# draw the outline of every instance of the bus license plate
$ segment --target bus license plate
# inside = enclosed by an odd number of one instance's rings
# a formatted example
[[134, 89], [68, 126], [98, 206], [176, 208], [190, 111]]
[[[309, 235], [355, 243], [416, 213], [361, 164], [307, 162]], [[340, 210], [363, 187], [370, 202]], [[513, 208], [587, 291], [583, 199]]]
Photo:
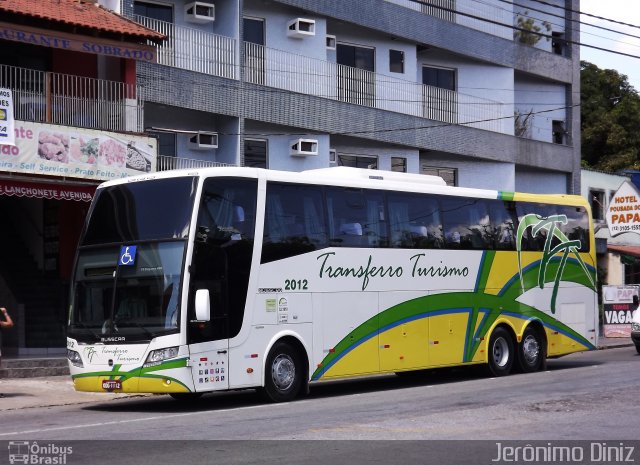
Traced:
[[106, 390], [111, 390], [122, 389], [122, 385], [121, 381], [117, 380], [103, 380], [102, 383], [102, 388]]

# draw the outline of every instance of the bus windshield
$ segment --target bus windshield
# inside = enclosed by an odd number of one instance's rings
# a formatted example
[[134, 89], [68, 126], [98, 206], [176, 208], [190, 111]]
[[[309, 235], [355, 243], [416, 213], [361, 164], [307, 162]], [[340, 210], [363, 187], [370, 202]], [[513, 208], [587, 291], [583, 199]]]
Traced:
[[100, 190], [92, 207], [92, 212], [79, 248], [72, 290], [69, 334], [80, 342], [125, 342], [147, 341], [158, 335], [179, 331], [180, 288], [186, 243], [194, 201], [196, 177], [184, 177], [113, 186]]

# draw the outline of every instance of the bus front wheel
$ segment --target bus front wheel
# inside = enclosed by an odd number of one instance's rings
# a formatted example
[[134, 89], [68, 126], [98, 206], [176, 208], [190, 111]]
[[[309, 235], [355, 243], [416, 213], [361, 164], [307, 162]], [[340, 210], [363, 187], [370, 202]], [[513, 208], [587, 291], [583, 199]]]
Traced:
[[490, 338], [489, 345], [489, 371], [494, 376], [504, 376], [510, 373], [514, 360], [514, 345], [512, 335], [504, 328], [498, 326], [493, 332]]
[[302, 379], [303, 371], [299, 354], [288, 344], [284, 342], [278, 342], [273, 347], [268, 355], [265, 372], [265, 386], [263, 391], [267, 399], [273, 402], [285, 402], [293, 400], [299, 392], [302, 384]]
[[518, 366], [523, 373], [529, 373], [537, 371], [541, 368], [544, 356], [544, 350], [541, 338], [538, 330], [529, 326], [524, 331], [521, 343], [518, 346]]

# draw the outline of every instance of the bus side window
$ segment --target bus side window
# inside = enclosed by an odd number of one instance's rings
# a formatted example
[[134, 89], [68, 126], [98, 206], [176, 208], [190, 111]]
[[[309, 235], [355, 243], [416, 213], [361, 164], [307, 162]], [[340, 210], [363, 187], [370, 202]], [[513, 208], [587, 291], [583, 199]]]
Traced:
[[456, 249], [476, 249], [474, 250], [492, 249], [493, 245], [491, 239], [491, 227], [489, 219], [488, 206], [484, 199], [459, 198], [455, 197], [443, 197], [441, 201], [441, 208], [443, 219], [446, 247]]
[[263, 245], [261, 262], [266, 263], [298, 255], [322, 248], [327, 247], [327, 237], [323, 211], [322, 192], [320, 187], [315, 186], [292, 184], [269, 183], [267, 187], [267, 194], [265, 210], [265, 221]]
[[424, 194], [388, 193], [388, 200], [389, 220], [391, 235], [391, 247], [424, 249], [429, 248], [442, 248], [444, 244], [442, 233], [442, 227], [438, 202], [436, 197]]
[[581, 244], [579, 251], [584, 252], [588, 252], [590, 247], [589, 238], [589, 219], [585, 207], [577, 207], [563, 206], [559, 208], [559, 213], [567, 216], [567, 225], [561, 224], [560, 227], [561, 230], [569, 240], [579, 240]]
[[387, 247], [388, 243], [387, 234], [387, 224], [384, 205], [384, 195], [378, 191], [348, 188], [331, 187], [326, 189], [327, 195], [327, 210], [329, 222], [330, 240], [330, 245], [337, 247]]
[[495, 250], [515, 250], [516, 226], [517, 222], [514, 202], [509, 202], [497, 200], [488, 201], [490, 212], [491, 226], [490, 233], [491, 235], [490, 240]]

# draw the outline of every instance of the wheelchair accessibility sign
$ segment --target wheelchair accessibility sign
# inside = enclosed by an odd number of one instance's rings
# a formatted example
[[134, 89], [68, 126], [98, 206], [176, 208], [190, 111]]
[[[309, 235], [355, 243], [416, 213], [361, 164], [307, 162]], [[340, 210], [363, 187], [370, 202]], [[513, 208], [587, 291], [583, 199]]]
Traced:
[[136, 258], [137, 246], [122, 246], [121, 248], [119, 260], [118, 265], [121, 266], [134, 266]]

